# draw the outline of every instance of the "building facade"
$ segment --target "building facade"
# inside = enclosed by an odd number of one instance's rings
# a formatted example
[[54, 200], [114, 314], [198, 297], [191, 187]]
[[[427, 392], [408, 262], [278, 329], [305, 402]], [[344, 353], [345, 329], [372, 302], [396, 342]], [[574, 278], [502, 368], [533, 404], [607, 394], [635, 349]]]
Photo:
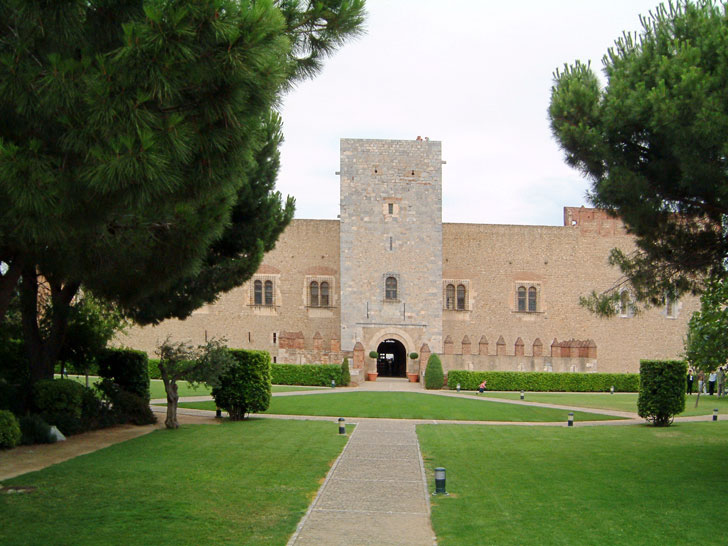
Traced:
[[412, 141], [342, 139], [341, 143], [340, 220], [294, 220], [248, 283], [225, 294], [184, 321], [168, 320], [157, 326], [132, 329], [119, 343], [152, 353], [169, 334], [174, 339], [202, 343], [211, 338], [225, 338], [230, 347], [268, 350], [279, 363], [339, 363], [347, 356], [352, 364], [352, 382], [364, 381], [366, 374], [419, 377], [431, 352], [440, 354], [445, 369], [483, 370], [637, 372], [640, 358], [677, 358], [681, 354], [688, 321], [699, 302], [693, 297], [666, 303], [663, 307], [635, 313], [625, 289], [617, 318], [598, 318], [579, 305], [579, 297], [611, 288], [619, 279], [619, 271], [606, 263], [611, 248], [634, 249], [634, 243], [619, 221], [596, 209], [565, 207], [563, 227], [442, 223], [442, 143], [419, 139]]

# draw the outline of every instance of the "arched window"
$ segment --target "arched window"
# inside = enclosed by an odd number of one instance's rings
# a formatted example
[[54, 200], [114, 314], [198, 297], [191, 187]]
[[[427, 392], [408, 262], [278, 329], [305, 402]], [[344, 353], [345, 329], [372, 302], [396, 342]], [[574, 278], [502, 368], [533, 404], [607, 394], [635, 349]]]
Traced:
[[309, 289], [310, 294], [310, 298], [309, 305], [312, 307], [319, 307], [319, 284], [315, 281], [311, 281]]
[[256, 280], [254, 283], [254, 305], [263, 305], [263, 288], [262, 281]]
[[465, 302], [466, 290], [464, 284], [459, 284], [457, 287], [457, 310], [465, 310]]
[[621, 292], [620, 297], [619, 314], [622, 316], [630, 316], [630, 296], [629, 292], [625, 290], [625, 291]]
[[265, 290], [265, 305], [269, 306], [273, 305], [274, 300], [273, 295], [273, 282], [269, 280], [266, 281], [264, 286]]
[[528, 290], [528, 312], [537, 312], [537, 289], [534, 287], [530, 287]]
[[525, 286], [519, 286], [517, 290], [517, 310], [520, 312], [526, 312], [526, 298], [527, 292]]
[[455, 288], [453, 284], [448, 284], [446, 287], [446, 309], [455, 309]]
[[329, 282], [323, 281], [320, 285], [320, 303], [321, 307], [329, 307], [330, 303], [329, 302]]
[[385, 300], [397, 300], [397, 279], [392, 276], [386, 278], [385, 287]]

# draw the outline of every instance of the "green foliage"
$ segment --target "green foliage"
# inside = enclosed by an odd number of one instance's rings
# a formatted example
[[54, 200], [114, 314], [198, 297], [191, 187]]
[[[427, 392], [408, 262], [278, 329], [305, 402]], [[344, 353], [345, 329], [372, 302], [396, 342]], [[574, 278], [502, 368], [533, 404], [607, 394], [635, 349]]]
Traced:
[[148, 358], [148, 371], [150, 379], [161, 379], [161, 373], [159, 369], [159, 364], [160, 360], [155, 358]]
[[[728, 232], [725, 228], [728, 201], [725, 196], [728, 178], [724, 160], [728, 129], [728, 102], [724, 100], [728, 79], [728, 57], [715, 54], [728, 46], [728, 23], [722, 3], [710, 0], [682, 1], [661, 5], [642, 18], [643, 28], [639, 36], [626, 32], [602, 58], [607, 84], [603, 90], [591, 67], [578, 62], [555, 72], [549, 111], [552, 132], [563, 149], [567, 163], [587, 176], [592, 182], [590, 202], [617, 215], [635, 237], [638, 250], [632, 254], [614, 249], [609, 260], [620, 268], [636, 300], [649, 305], [663, 305], [666, 296], [674, 298], [685, 292], [703, 290], [703, 278], [723, 275], [724, 261], [728, 254]], [[596, 311], [610, 311], [610, 301], [591, 300]], [[609, 297], [619, 284], [600, 296]]]
[[341, 367], [341, 377], [338, 384], [342, 386], [348, 386], [351, 381], [350, 373], [349, 364], [348, 358], [344, 358]]
[[120, 423], [129, 423], [140, 426], [143, 425], [154, 424], [158, 421], [149, 406], [148, 400], [128, 391], [120, 390], [113, 401], [113, 407], [114, 413]]
[[453, 391], [459, 382], [462, 390], [477, 390], [478, 386], [483, 380], [487, 380], [488, 389], [494, 391], [563, 392], [608, 392], [613, 385], [616, 392], [637, 392], [639, 388], [640, 374], [573, 373], [473, 371], [451, 370], [448, 374], [448, 387]]
[[435, 389], [442, 389], [444, 382], [444, 375], [441, 362], [438, 356], [434, 353], [430, 355], [425, 372], [425, 388], [430, 390]]
[[65, 435], [74, 435], [84, 430], [82, 417], [84, 393], [87, 389], [81, 384], [69, 379], [54, 379], [52, 380], [41, 380], [35, 383], [33, 390], [33, 404], [36, 411], [46, 422], [56, 426]]
[[128, 349], [106, 349], [98, 356], [99, 375], [103, 378], [112, 380], [123, 390], [136, 395], [148, 401], [149, 397], [149, 385], [148, 358], [145, 352]]
[[[95, 369], [95, 362], [104, 350], [107, 344], [117, 332], [123, 331], [127, 322], [116, 308], [100, 299], [96, 298], [90, 293], [84, 293], [70, 308], [68, 323], [62, 347], [58, 358], [67, 364], [78, 373], [92, 373]], [[49, 308], [44, 316], [51, 316]]]
[[728, 330], [728, 279], [709, 279], [706, 289], [701, 296], [701, 309], [693, 314], [689, 322], [685, 346], [686, 358], [693, 367], [708, 373], [723, 365], [728, 359], [728, 340], [725, 335]]
[[657, 426], [669, 426], [674, 416], [685, 411], [685, 379], [687, 371], [687, 362], [681, 361], [640, 360], [640, 389], [638, 399], [638, 414]]
[[5, 410], [0, 410], [0, 448], [14, 448], [21, 440], [22, 436], [20, 426], [15, 416], [12, 412]]
[[30, 414], [19, 419], [19, 423], [22, 435], [21, 444], [28, 445], [50, 443], [55, 443], [55, 438], [50, 433], [50, 427], [38, 414]]
[[373, 359], [377, 359], [378, 357], [379, 356], [377, 351], [370, 351], [369, 356], [369, 357]]
[[224, 409], [229, 413], [231, 420], [242, 420], [247, 413], [264, 411], [269, 407], [271, 398], [271, 388], [270, 355], [264, 351], [231, 350], [234, 361], [220, 377], [220, 384], [212, 389], [212, 395], [218, 407]]
[[409, 356], [411, 360], [416, 360], [419, 358], [419, 354], [416, 352], [411, 352]]
[[330, 386], [332, 379], [338, 384], [342, 384], [342, 367], [334, 364], [277, 364], [271, 364], [271, 383], [278, 385], [296, 385], [319, 386]]

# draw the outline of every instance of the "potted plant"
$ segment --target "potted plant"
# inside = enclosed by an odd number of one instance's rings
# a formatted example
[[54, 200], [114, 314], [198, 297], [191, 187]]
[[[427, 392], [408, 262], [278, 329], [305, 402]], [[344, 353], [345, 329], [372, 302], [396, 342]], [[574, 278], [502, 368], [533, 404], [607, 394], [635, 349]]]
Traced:
[[[368, 372], [367, 375], [367, 380], [370, 381], [376, 381], [378, 374], [375, 367], [375, 372]], [[375, 361], [378, 359], [379, 355], [377, 351], [370, 351], [369, 356], [371, 358], [375, 360]]]
[[[407, 376], [409, 382], [418, 382], [419, 378], [419, 374], [416, 372], [409, 373], [408, 371]], [[419, 357], [418, 353], [414, 352], [413, 352], [409, 354], [409, 358], [413, 361], [413, 363], [419, 359]]]

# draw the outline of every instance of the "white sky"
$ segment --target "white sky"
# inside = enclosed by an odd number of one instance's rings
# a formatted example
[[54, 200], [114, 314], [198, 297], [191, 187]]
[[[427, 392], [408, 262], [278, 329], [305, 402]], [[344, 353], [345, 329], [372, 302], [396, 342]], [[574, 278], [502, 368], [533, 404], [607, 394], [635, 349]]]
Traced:
[[564, 163], [563, 155], [551, 135], [547, 114], [553, 70], [577, 59], [589, 62], [601, 74], [601, 57], [623, 32], [640, 30], [639, 14], [646, 14], [658, 4], [658, 0], [522, 0], [516, 3], [488, 0], [367, 0], [367, 34], [346, 44], [333, 56], [315, 79], [301, 84], [285, 97], [282, 109], [285, 139], [282, 149], [282, 164], [277, 187], [284, 195], [293, 195], [297, 202], [296, 218], [335, 219], [339, 210], [339, 138], [415, 139], [419, 135], [443, 142], [443, 221], [450, 222], [562, 225], [564, 206], [588, 205], [584, 197], [590, 183]]

